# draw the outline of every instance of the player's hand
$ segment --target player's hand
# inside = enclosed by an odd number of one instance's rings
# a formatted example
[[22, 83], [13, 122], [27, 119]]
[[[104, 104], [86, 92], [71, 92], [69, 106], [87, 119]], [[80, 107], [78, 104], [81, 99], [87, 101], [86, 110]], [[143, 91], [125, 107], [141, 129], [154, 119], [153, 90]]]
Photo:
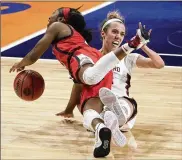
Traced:
[[23, 70], [24, 70], [25, 67], [22, 67], [20, 63], [15, 63], [10, 69], [9, 71], [10, 73], [15, 71], [19, 72]]
[[137, 49], [138, 49], [145, 45], [150, 41], [150, 37], [152, 30], [153, 29], [147, 30], [144, 24], [143, 27], [141, 22], [139, 22], [139, 29], [137, 29], [137, 32], [136, 37], [137, 35], [140, 39], [140, 43], [137, 47]]
[[65, 118], [73, 118], [74, 116], [73, 112], [67, 112], [66, 110], [61, 112], [60, 112], [55, 115], [57, 116], [61, 116]]
[[139, 24], [139, 29], [137, 29], [137, 32], [135, 37], [134, 37], [128, 42], [129, 46], [130, 47], [135, 49], [139, 49], [140, 48], [149, 42], [150, 38], [150, 35], [152, 30], [150, 29], [151, 30], [146, 30], [145, 24], [143, 27], [140, 21]]

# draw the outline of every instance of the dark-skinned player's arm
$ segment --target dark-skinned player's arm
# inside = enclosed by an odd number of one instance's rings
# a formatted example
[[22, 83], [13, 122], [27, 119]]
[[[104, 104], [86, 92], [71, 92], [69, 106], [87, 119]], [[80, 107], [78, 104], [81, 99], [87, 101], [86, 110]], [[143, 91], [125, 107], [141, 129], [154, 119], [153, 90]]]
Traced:
[[17, 72], [22, 70], [26, 67], [25, 66], [31, 65], [37, 61], [44, 53], [49, 47], [50, 46], [52, 42], [58, 34], [59, 28], [61, 23], [58, 23], [56, 22], [49, 26], [49, 27], [46, 31], [46, 32], [43, 37], [39, 40], [33, 49], [18, 63], [15, 63], [11, 68], [9, 72], [12, 72], [17, 71]]
[[56, 114], [58, 116], [62, 116], [66, 118], [74, 117], [73, 112], [74, 108], [78, 105], [80, 104], [80, 99], [82, 91], [82, 84], [80, 84], [74, 83], [72, 89], [72, 90], [69, 101], [64, 111], [62, 111]]

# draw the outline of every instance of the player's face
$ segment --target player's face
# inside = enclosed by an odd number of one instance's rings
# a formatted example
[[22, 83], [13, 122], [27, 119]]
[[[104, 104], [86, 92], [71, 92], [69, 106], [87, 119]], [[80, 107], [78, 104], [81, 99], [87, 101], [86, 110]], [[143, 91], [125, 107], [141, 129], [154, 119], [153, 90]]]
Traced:
[[49, 16], [47, 27], [48, 27], [53, 23], [57, 21], [58, 16], [59, 12], [57, 11], [58, 10], [54, 11], [50, 17]]
[[124, 38], [125, 34], [125, 28], [124, 24], [123, 24], [119, 22], [113, 22], [110, 24], [109, 25], [107, 29], [107, 31], [102, 34], [104, 46], [107, 47], [107, 50], [111, 51], [119, 47], [121, 44]]

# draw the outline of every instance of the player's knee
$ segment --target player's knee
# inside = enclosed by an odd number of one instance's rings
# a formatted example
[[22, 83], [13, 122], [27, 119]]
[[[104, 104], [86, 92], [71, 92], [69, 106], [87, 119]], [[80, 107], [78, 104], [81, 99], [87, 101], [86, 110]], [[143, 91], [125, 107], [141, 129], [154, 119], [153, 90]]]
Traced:
[[94, 67], [90, 67], [86, 69], [83, 74], [83, 79], [86, 84], [90, 85], [94, 85], [98, 83], [102, 80], [102, 77], [96, 72], [98, 71], [95, 71]]
[[131, 117], [132, 113], [131, 107], [133, 106], [130, 106], [128, 102], [127, 102], [123, 99], [121, 99], [119, 100], [121, 108], [127, 119], [129, 119]]
[[92, 109], [89, 109], [83, 112], [83, 125], [85, 128], [94, 132], [95, 131], [93, 127], [92, 126], [92, 121], [97, 118], [100, 119], [102, 119], [98, 112], [96, 112], [96, 111]]

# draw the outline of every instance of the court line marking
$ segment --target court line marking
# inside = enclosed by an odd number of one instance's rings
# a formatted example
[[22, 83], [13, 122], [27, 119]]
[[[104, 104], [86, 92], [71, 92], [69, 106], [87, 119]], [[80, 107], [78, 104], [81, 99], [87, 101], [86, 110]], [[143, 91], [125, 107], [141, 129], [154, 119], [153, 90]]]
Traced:
[[169, 56], [178, 57], [182, 57], [182, 54], [171, 54], [159, 53], [160, 56]]
[[[44, 33], [45, 33], [46, 29], [47, 28], [45, 28], [41, 30], [29, 35], [24, 37], [9, 44], [1, 48], [1, 52], [3, 52], [9, 49], [22, 43], [27, 41], [40, 35]], [[86, 15], [93, 12], [105, 7], [111, 4], [115, 3], [115, 1], [111, 1], [113, 2], [105, 2], [101, 4], [91, 8], [82, 12], [83, 15]]]

